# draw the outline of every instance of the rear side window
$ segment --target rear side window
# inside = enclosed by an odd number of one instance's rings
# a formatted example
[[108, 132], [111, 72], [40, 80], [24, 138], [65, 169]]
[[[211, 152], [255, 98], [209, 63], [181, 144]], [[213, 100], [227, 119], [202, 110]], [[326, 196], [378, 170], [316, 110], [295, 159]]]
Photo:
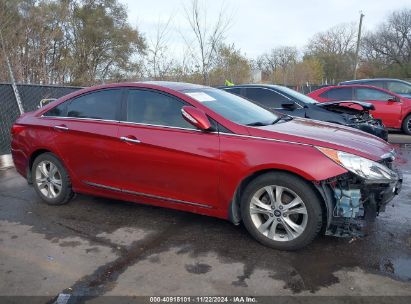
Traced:
[[45, 113], [44, 112], [43, 116], [47, 116], [60, 117], [66, 116], [66, 108], [67, 102], [64, 102], [51, 109]]
[[394, 97], [382, 91], [376, 89], [364, 88], [357, 88], [356, 91], [356, 96], [358, 100], [365, 100], [363, 101], [372, 100], [383, 101], [387, 101], [392, 98]]
[[368, 82], [361, 82], [360, 84], [364, 85], [368, 85], [382, 88], [385, 88], [385, 83], [381, 81], [370, 81]]
[[127, 121], [131, 122], [154, 125], [196, 129], [196, 128], [185, 120], [181, 114], [181, 110], [185, 103], [167, 95], [153, 91], [130, 89], [128, 94], [127, 103]]
[[241, 96], [241, 89], [239, 88], [224, 88], [224, 90], [230, 93], [231, 93]]
[[326, 91], [319, 95], [321, 97], [328, 98], [334, 100], [351, 100], [352, 98], [352, 88], [334, 88]]
[[116, 120], [118, 110], [120, 106], [121, 98], [121, 89], [113, 89], [111, 90], [104, 90], [91, 93], [78, 97], [70, 101], [67, 105], [67, 117], [89, 118], [93, 119]]
[[273, 91], [268, 89], [258, 88], [247, 88], [246, 91], [246, 97], [250, 99], [251, 100], [255, 101], [264, 106], [270, 108], [280, 108], [282, 107], [282, 103], [290, 102], [290, 99], [287, 98]]

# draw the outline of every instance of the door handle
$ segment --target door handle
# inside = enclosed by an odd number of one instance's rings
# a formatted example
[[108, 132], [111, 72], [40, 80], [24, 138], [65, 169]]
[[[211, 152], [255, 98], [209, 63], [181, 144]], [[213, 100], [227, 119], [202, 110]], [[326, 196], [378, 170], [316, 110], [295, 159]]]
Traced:
[[134, 143], [136, 144], [141, 143], [141, 141], [135, 138], [134, 139], [129, 137], [125, 137], [124, 136], [120, 137], [120, 140], [126, 142]]
[[64, 131], [68, 131], [69, 129], [67, 126], [63, 125], [58, 125], [53, 127], [55, 128], [53, 129], [63, 130]]

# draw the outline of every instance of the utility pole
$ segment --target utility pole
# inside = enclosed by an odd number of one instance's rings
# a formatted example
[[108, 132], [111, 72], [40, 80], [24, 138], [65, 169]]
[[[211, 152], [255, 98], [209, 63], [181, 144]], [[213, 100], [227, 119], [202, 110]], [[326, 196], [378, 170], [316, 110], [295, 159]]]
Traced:
[[6, 51], [5, 45], [1, 29], [0, 30], [0, 40], [2, 47], [4, 56], [8, 67], [9, 75], [11, 82], [11, 83], [15, 97], [19, 110], [20, 114], [22, 114], [24, 113], [24, 109], [21, 100], [15, 80], [14, 76], [9, 59], [7, 54]]
[[356, 49], [355, 58], [354, 73], [353, 78], [355, 81], [356, 77], [358, 62], [359, 51], [361, 36], [362, 22], [363, 18], [365, 15], [360, 10], [360, 18], [358, 32], [357, 42]]

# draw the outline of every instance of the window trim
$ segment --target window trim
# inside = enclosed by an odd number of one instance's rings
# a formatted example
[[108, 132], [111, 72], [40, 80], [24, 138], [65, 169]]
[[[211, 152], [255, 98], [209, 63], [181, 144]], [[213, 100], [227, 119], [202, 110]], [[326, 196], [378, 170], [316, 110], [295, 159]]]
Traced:
[[[127, 100], [129, 90], [141, 90], [150, 91], [162, 94], [170, 97], [175, 99], [179, 101], [185, 105], [194, 107], [193, 105], [175, 96], [168, 93], [153, 89], [148, 88], [130, 87], [121, 87], [117, 88], [106, 88], [84, 93], [67, 100], [55, 106], [56, 107], [60, 105], [65, 104], [65, 116], [46, 116], [45, 114], [49, 111], [54, 108], [54, 107], [43, 113], [39, 118], [44, 119], [48, 119], [77, 120], [84, 121], [101, 122], [105, 122], [118, 123], [120, 127], [123, 124], [129, 124], [139, 126], [143, 126], [159, 128], [172, 129], [179, 130], [192, 131], [211, 134], [222, 133], [218, 130], [209, 132], [205, 132], [201, 130], [194, 128], [188, 128], [173, 126], [131, 122], [122, 119], [126, 118], [127, 114], [126, 110]], [[121, 101], [120, 106], [117, 106], [117, 110], [119, 115], [116, 120], [102, 119], [92, 118], [70, 117], [67, 116], [67, 105], [73, 100], [79, 97], [87, 95], [96, 92], [107, 90], [111, 90], [113, 89], [122, 91]], [[232, 131], [218, 122], [214, 120], [218, 127], [220, 125], [232, 133]], [[207, 114], [208, 119], [213, 120], [208, 116]]]

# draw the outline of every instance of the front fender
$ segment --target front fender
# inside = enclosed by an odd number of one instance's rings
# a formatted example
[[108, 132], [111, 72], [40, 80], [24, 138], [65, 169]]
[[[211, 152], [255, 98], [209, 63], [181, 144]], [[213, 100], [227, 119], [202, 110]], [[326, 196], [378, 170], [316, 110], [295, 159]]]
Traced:
[[324, 155], [313, 146], [287, 142], [258, 139], [258, 138], [235, 136], [227, 136], [223, 135], [220, 137], [221, 153], [221, 180], [220, 184], [221, 202], [221, 206], [226, 210], [235, 196], [236, 190], [243, 181], [256, 173], [271, 170], [278, 170], [290, 172], [308, 181], [315, 182], [320, 182], [348, 172], [347, 170], [337, 164]]

